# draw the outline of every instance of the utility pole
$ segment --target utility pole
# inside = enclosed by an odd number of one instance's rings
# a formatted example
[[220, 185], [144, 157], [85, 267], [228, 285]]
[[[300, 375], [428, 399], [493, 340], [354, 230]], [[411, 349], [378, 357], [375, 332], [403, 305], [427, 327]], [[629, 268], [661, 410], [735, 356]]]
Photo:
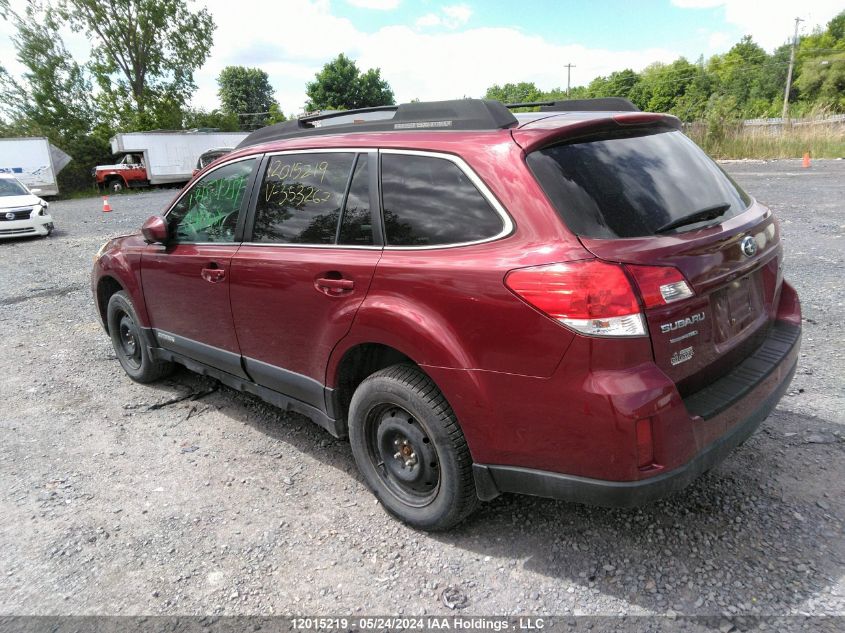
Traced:
[[797, 41], [799, 23], [804, 20], [796, 16], [795, 21], [795, 28], [792, 42], [791, 51], [786, 84], [784, 96], [784, 100], [782, 114], [782, 118], [785, 125], [789, 126], [789, 97], [791, 86]]
[[566, 94], [568, 98], [570, 94], [570, 84], [571, 72], [571, 68], [575, 67], [575, 65], [569, 63], [564, 66], [567, 68], [567, 87]]

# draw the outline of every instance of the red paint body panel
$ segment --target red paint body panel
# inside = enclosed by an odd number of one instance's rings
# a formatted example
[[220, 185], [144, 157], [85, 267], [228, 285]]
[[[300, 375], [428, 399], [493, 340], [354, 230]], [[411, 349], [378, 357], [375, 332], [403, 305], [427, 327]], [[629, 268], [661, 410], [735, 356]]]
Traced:
[[[129, 293], [143, 325], [161, 329], [313, 379], [332, 389], [339, 386], [339, 366], [346, 353], [357, 345], [375, 343], [396, 349], [420, 365], [438, 385], [454, 409], [477, 464], [516, 466], [611, 481], [636, 481], [683, 466], [740, 421], [784, 380], [798, 355], [797, 346], [780, 366], [737, 404], [706, 421], [688, 414], [682, 397], [731, 369], [765, 328], [778, 320], [800, 325], [800, 305], [793, 289], [782, 280], [779, 230], [769, 211], [759, 204], [713, 228], [656, 237], [611, 240], [579, 239], [566, 228], [526, 165], [525, 152], [590, 130], [632, 123], [676, 127], [672, 116], [578, 114], [543, 116], [518, 128], [485, 132], [397, 132], [305, 137], [234, 151], [197, 174], [194, 181], [222, 162], [265, 152], [314, 148], [388, 148], [458, 154], [478, 175], [513, 219], [514, 232], [496, 241], [455, 248], [395, 249], [304, 248], [282, 245], [176, 246], [145, 245], [138, 235], [114, 241], [95, 266], [91, 281], [95, 288], [104, 275], [115, 278]], [[696, 296], [645, 313], [649, 336], [626, 338], [594, 338], [575, 333], [524, 302], [503, 285], [506, 274], [513, 269], [594, 258], [616, 263], [674, 266], [683, 273]], [[671, 355], [685, 344], [669, 342], [660, 325], [704, 312], [690, 361], [672, 366]], [[725, 290], [746, 277], [760, 300], [760, 309], [746, 325], [732, 329], [718, 320], [723, 311], [742, 318], [743, 294]], [[655, 467], [638, 467], [636, 423], [651, 418]], [[327, 294], [314, 284], [323, 277], [352, 280], [354, 287], [336, 295]], [[213, 261], [226, 272], [224, 282], [212, 284], [202, 278], [201, 269]], [[737, 246], [744, 235], [760, 236], [755, 257], [742, 257]]]
[[[577, 334], [555, 374], [547, 379], [501, 373], [426, 367], [427, 371], [448, 397], [461, 423], [476, 463], [512, 465], [603, 480], [638, 481], [681, 466], [747, 416], [783, 380], [797, 360], [797, 346], [776, 371], [736, 406], [707, 421], [690, 416], [673, 381], [651, 361], [651, 351], [647, 338], [625, 341], [589, 338]], [[652, 417], [656, 468], [641, 471], [637, 465], [635, 421], [650, 417]], [[801, 317], [794, 290], [785, 283], [776, 320], [793, 322]]]
[[145, 167], [141, 166], [137, 166], [132, 168], [115, 170], [116, 169], [97, 169], [95, 172], [95, 179], [98, 185], [103, 185], [109, 179], [114, 176], [119, 176], [126, 186], [131, 186], [132, 183], [138, 184], [141, 183], [146, 184], [148, 180], [148, 176]]
[[[774, 318], [780, 289], [782, 249], [776, 222], [767, 208], [755, 202], [748, 210], [712, 228], [665, 236], [609, 240], [582, 238], [582, 242], [592, 253], [604, 259], [632, 264], [672, 266], [681, 271], [696, 294], [692, 298], [647, 310], [646, 315], [657, 365], [686, 393], [694, 391], [731, 369], [737, 360], [749, 354]], [[665, 333], [661, 332], [661, 325], [696, 316], [704, 316], [700, 322]], [[742, 254], [739, 242], [746, 236], [753, 236], [758, 245], [758, 254], [750, 258]], [[673, 355], [693, 344], [694, 358], [676, 366], [672, 366]], [[743, 294], [730, 287], [746, 280], [747, 292]], [[747, 310], [748, 303], [756, 303], [753, 310]], [[694, 337], [683, 337], [697, 331]], [[738, 322], [731, 326], [732, 318]]]
[[[170, 247], [152, 244], [144, 250], [142, 272], [143, 288], [151, 327], [177, 335], [236, 354], [240, 352], [233, 321], [229, 295], [230, 288], [229, 273], [231, 258], [238, 249], [238, 245], [201, 245], [181, 244]], [[203, 268], [216, 268], [225, 274], [221, 282], [212, 283], [202, 277]]]
[[142, 254], [147, 245], [139, 234], [112, 239], [104, 255], [97, 261], [92, 269], [91, 278], [91, 286], [99, 314], [104, 314], [106, 306], [99, 305], [97, 293], [98, 286], [106, 277], [116, 281], [126, 291], [133, 303], [137, 315], [143, 327], [148, 327], [150, 323], [142, 288], [141, 279], [141, 260]]
[[[232, 308], [242, 355], [303, 375], [324, 383], [329, 356], [337, 343], [349, 330], [356, 312], [367, 292], [382, 250], [301, 248], [278, 245], [258, 246], [244, 244], [233, 258], [231, 270], [231, 288]], [[316, 284], [319, 278], [347, 279], [354, 283], [353, 289], [330, 292], [320, 290]]]

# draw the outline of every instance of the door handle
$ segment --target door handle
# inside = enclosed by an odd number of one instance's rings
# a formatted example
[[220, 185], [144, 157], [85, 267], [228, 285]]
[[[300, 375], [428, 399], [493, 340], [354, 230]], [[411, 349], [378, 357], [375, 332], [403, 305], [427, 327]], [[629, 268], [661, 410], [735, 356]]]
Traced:
[[321, 277], [316, 280], [315, 285], [320, 291], [330, 295], [336, 295], [348, 292], [354, 289], [354, 281], [349, 279], [338, 279]]
[[227, 272], [223, 269], [215, 267], [207, 267], [202, 269], [201, 274], [202, 278], [207, 281], [211, 283], [216, 283], [220, 282], [224, 280]]

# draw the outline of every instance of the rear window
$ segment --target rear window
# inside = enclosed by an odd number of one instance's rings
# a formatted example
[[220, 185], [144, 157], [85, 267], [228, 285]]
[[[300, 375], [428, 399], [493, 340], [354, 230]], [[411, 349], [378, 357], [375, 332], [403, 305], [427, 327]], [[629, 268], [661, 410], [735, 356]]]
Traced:
[[256, 208], [252, 241], [257, 242], [315, 244], [331, 244], [335, 242], [341, 207], [355, 156], [353, 153], [306, 153], [280, 155], [271, 157], [260, 189]]
[[628, 238], [654, 235], [662, 228], [703, 210], [725, 208], [721, 216], [684, 225], [664, 232], [684, 231], [718, 223], [745, 210], [751, 202], [749, 196], [708, 157], [698, 146], [679, 131], [645, 132], [639, 131], [623, 136], [592, 138], [546, 148], [532, 153], [527, 158], [528, 165], [570, 230], [579, 235], [596, 238]]

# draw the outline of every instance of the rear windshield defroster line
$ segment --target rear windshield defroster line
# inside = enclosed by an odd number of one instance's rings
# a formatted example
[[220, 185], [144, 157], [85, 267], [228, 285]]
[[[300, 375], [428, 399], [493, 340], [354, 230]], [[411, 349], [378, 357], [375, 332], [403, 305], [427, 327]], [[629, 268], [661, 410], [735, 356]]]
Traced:
[[528, 165], [567, 226], [576, 234], [592, 238], [628, 238], [656, 235], [658, 230], [704, 209], [727, 206], [717, 217], [704, 217], [701, 221], [682, 225], [664, 234], [693, 230], [719, 223], [747, 209], [752, 199], [692, 141], [680, 131], [663, 131], [635, 130], [583, 139], [538, 150], [527, 156]]

